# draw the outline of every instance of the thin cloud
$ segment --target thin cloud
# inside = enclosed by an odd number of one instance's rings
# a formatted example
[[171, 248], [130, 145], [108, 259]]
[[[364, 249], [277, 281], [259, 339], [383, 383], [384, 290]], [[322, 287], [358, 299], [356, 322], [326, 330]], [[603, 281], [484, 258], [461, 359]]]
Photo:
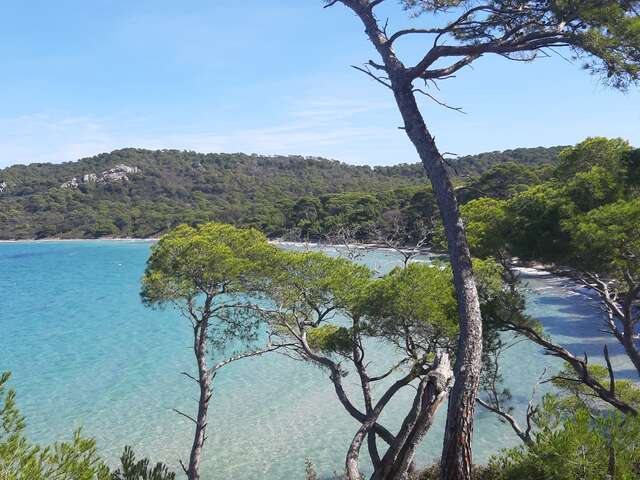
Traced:
[[47, 162], [59, 163], [125, 147], [181, 149], [205, 152], [243, 152], [267, 154], [296, 154], [325, 156], [355, 163], [367, 163], [357, 148], [379, 144], [388, 145], [398, 135], [391, 128], [370, 122], [372, 115], [388, 113], [389, 105], [381, 102], [364, 104], [337, 99], [325, 98], [294, 102], [282, 123], [268, 126], [244, 128], [240, 127], [221, 129], [215, 126], [199, 127], [177, 126], [170, 132], [149, 127], [139, 118], [104, 118], [43, 113], [0, 119], [0, 167], [18, 163]]

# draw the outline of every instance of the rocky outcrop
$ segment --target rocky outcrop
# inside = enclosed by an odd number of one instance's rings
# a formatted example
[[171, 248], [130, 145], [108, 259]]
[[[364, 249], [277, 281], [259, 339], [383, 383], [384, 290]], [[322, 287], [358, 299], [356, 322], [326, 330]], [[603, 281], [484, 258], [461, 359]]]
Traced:
[[116, 181], [129, 181], [127, 174], [132, 174], [140, 172], [138, 167], [132, 167], [122, 164], [120, 164], [113, 168], [108, 170], [101, 173], [97, 180], [98, 183], [106, 183]]
[[61, 185], [61, 188], [78, 188], [81, 183], [91, 183], [102, 184], [123, 181], [129, 181], [128, 175], [139, 173], [140, 169], [137, 167], [133, 167], [122, 164], [119, 164], [112, 168], [104, 171], [98, 174], [94, 173], [85, 174], [80, 181], [75, 177], [69, 181], [65, 182]]
[[61, 186], [61, 188], [69, 189], [78, 188], [79, 184], [78, 180], [75, 177], [70, 180], [71, 181], [64, 182]]
[[0, 194], [4, 192], [8, 187], [7, 183], [3, 181], [1, 182], [0, 183]]

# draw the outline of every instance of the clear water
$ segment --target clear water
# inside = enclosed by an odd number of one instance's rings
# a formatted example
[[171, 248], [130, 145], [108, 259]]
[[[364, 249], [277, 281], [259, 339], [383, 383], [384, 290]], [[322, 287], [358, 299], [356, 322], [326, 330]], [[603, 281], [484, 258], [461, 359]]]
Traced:
[[[140, 453], [165, 462], [178, 470], [177, 459], [187, 457], [191, 441], [191, 424], [173, 412], [173, 408], [194, 412], [196, 389], [180, 372], [193, 370], [188, 326], [173, 312], [144, 309], [138, 297], [139, 280], [149, 253], [149, 242], [81, 241], [77, 242], [15, 243], [0, 244], [0, 370], [13, 372], [12, 386], [18, 390], [18, 402], [28, 421], [28, 431], [36, 441], [49, 442], [71, 436], [72, 431], [81, 426], [85, 435], [96, 438], [101, 452], [113, 463], [126, 443]], [[277, 355], [272, 355], [237, 363], [217, 376], [202, 478], [275, 480], [303, 478], [305, 457], [316, 463], [322, 478], [341, 468], [346, 448], [356, 429], [355, 422], [341, 409], [324, 371]], [[614, 343], [599, 333], [601, 318], [597, 303], [561, 278], [529, 275], [528, 311], [542, 320], [548, 332], [575, 352], [599, 356], [603, 342]], [[544, 368], [557, 369], [558, 361], [541, 353], [535, 346], [524, 343], [508, 351], [504, 358], [505, 376], [520, 413], [530, 398], [532, 386]], [[500, 449], [516, 444], [516, 437], [490, 413], [479, 411], [474, 446], [476, 460], [483, 461]], [[442, 414], [419, 451], [418, 462], [426, 462], [439, 456], [443, 423]], [[410, 400], [408, 391], [391, 405], [383, 420], [394, 430]], [[378, 251], [369, 253], [364, 261], [382, 271], [399, 260], [390, 252]], [[620, 354], [614, 357], [622, 374], [630, 374]], [[355, 378], [345, 380], [353, 388]]]

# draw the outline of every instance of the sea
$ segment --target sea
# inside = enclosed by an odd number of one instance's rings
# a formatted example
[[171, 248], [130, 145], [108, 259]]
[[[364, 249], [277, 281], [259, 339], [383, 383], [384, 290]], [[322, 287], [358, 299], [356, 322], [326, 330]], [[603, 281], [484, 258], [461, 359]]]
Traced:
[[[192, 423], [173, 411], [196, 412], [197, 386], [180, 372], [194, 372], [189, 325], [176, 311], [148, 309], [139, 300], [140, 281], [153, 242], [95, 240], [0, 243], [0, 371], [12, 372], [10, 386], [17, 390], [17, 403], [27, 421], [27, 433], [34, 442], [45, 443], [69, 440], [76, 429], [97, 441], [98, 451], [114, 466], [125, 445], [131, 445], [138, 454], [165, 463], [179, 473], [179, 459], [187, 460], [192, 440]], [[320, 479], [329, 479], [343, 468], [345, 451], [358, 426], [338, 403], [326, 371], [276, 353], [235, 363], [216, 376], [201, 478], [263, 480], [304, 479], [305, 459], [315, 463]], [[538, 270], [523, 270], [528, 312], [541, 321], [549, 335], [577, 354], [587, 353], [594, 362], [602, 359], [602, 346], [607, 343], [621, 378], [632, 373], [612, 338], [601, 332], [603, 319], [597, 300], [573, 281]], [[529, 342], [521, 342], [504, 352], [502, 373], [513, 398], [514, 415], [521, 419], [533, 393], [536, 398], [553, 387], [546, 383], [533, 390], [542, 375], [548, 377], [562, 366], [560, 362]], [[519, 444], [516, 435], [492, 414], [478, 407], [473, 448], [475, 462], [485, 462], [500, 450]], [[416, 459], [418, 466], [438, 458], [442, 447], [443, 410], [419, 450]], [[401, 262], [396, 252], [368, 249], [359, 260], [382, 273]], [[411, 401], [411, 388], [394, 400], [380, 420], [392, 430], [397, 429]], [[383, 348], [377, 352], [371, 370], [382, 369], [394, 352]], [[345, 377], [347, 388], [355, 392], [356, 376]], [[431, 261], [429, 256], [421, 256], [416, 261]], [[331, 247], [325, 247], [332, 254], [340, 253]]]

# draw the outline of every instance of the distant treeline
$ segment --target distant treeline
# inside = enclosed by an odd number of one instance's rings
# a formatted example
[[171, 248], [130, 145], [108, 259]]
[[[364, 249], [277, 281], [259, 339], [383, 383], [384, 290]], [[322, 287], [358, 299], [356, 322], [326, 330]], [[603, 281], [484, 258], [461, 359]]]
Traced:
[[[124, 149], [74, 162], [51, 164], [16, 165], [0, 171], [0, 239], [50, 238], [147, 237], [156, 236], [181, 223], [194, 224], [211, 221], [258, 227], [270, 236], [294, 239], [317, 239], [349, 224], [359, 240], [371, 239], [381, 231], [401, 223], [409, 241], [421, 234], [415, 226], [418, 219], [432, 219], [435, 213], [434, 200], [421, 164], [386, 167], [353, 166], [330, 160], [297, 156], [264, 156], [240, 154], [202, 154], [189, 151]], [[449, 163], [464, 200], [495, 191], [502, 196], [546, 178], [563, 147], [525, 148], [463, 157]], [[119, 166], [124, 166], [121, 178], [102, 174]]]

